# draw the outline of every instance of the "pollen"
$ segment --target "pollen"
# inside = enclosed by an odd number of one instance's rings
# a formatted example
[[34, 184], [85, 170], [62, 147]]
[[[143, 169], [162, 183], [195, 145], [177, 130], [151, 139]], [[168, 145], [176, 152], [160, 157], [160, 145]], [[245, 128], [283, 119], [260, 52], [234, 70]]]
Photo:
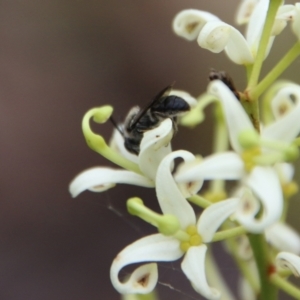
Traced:
[[186, 232], [190, 237], [188, 241], [185, 241], [181, 242], [180, 247], [182, 251], [186, 252], [190, 247], [195, 246], [201, 245], [202, 241], [202, 239], [200, 235], [198, 234], [197, 229], [195, 225], [191, 225], [187, 227]]
[[255, 147], [248, 149], [244, 150], [244, 151], [241, 155], [241, 157], [244, 162], [244, 166], [246, 171], [249, 172], [254, 168], [256, 164], [255, 163], [255, 157], [259, 156], [261, 153], [261, 151], [259, 147]]

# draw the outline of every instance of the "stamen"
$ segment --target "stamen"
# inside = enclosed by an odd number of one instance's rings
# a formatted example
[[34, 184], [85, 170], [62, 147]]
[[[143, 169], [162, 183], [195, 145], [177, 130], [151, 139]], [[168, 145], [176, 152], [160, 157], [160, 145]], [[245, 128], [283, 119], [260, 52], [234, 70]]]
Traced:
[[198, 232], [197, 233], [197, 229], [195, 225], [191, 225], [189, 226], [188, 226], [185, 232], [189, 235], [189, 240], [187, 241], [182, 241], [180, 245], [181, 250], [185, 252], [191, 247], [194, 246], [198, 246], [202, 244], [202, 239]]

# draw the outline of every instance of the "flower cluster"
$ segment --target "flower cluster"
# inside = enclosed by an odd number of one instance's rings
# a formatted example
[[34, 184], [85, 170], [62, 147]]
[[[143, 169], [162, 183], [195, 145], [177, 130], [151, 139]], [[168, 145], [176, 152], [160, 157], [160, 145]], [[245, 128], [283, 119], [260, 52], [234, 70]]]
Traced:
[[[236, 261], [241, 271], [241, 297], [249, 299], [275, 299], [278, 287], [299, 300], [300, 290], [287, 280], [290, 274], [300, 276], [300, 236], [286, 222], [289, 200], [297, 191], [297, 184], [293, 180], [294, 168], [292, 164], [298, 159], [300, 141], [297, 137], [300, 131], [300, 85], [287, 81], [277, 81], [278, 76], [300, 55], [300, 2], [293, 5], [284, 5], [281, 0], [243, 0], [238, 10], [237, 19], [238, 24], [248, 24], [245, 37], [238, 30], [222, 21], [212, 13], [191, 9], [182, 11], [174, 18], [173, 27], [176, 34], [190, 41], [197, 40], [199, 46], [217, 54], [224, 50], [230, 60], [245, 67], [248, 75], [248, 84], [244, 91], [236, 91], [232, 81], [225, 72], [215, 72], [205, 93], [196, 99], [183, 91], [173, 91], [172, 95], [180, 96], [190, 107], [190, 111], [177, 119], [160, 115], [151, 128], [143, 127], [140, 140], [134, 140], [139, 146], [138, 156], [130, 153], [124, 145], [124, 131], [127, 125], [122, 123], [114, 132], [109, 146], [103, 137], [94, 133], [90, 127], [90, 119], [103, 124], [111, 117], [113, 110], [109, 105], [91, 109], [86, 114], [81, 124], [88, 146], [122, 168], [97, 167], [82, 172], [70, 183], [70, 192], [74, 198], [86, 190], [101, 192], [121, 183], [141, 186], [155, 189], [161, 213], [157, 213], [146, 207], [140, 198], [127, 199], [127, 211], [157, 228], [158, 233], [143, 237], [124, 248], [113, 261], [110, 272], [111, 281], [116, 290], [123, 295], [148, 294], [154, 290], [158, 280], [158, 270], [156, 262], [182, 259], [181, 269], [196, 291], [207, 299], [219, 299], [223, 293], [229, 293], [225, 286], [205, 267], [207, 261], [211, 260], [209, 244], [219, 241], [224, 241], [229, 252]], [[215, 106], [215, 134], [214, 151], [210, 156], [202, 157], [185, 150], [172, 151], [171, 142], [177, 125], [193, 127], [204, 121], [204, 109], [209, 103]], [[259, 80], [260, 71], [264, 60], [271, 52], [275, 37], [281, 33], [289, 22], [296, 37], [296, 43], [264, 79]], [[124, 280], [120, 280], [119, 273], [126, 265], [145, 262]], [[226, 186], [226, 181], [235, 181], [236, 187], [228, 193]], [[198, 218], [191, 203], [204, 209]], [[202, 192], [203, 181], [211, 181], [207, 192]], [[174, 161], [180, 157], [182, 161], [176, 168]], [[138, 120], [130, 119], [131, 124], [137, 125]], [[152, 125], [155, 116], [148, 115]], [[143, 114], [151, 114], [146, 110]]]

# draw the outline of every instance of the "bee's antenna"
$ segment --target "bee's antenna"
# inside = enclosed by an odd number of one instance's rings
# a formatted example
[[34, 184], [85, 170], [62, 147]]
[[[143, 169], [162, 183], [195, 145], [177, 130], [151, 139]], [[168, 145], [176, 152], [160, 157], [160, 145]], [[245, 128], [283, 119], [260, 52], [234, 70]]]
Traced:
[[123, 131], [113, 118], [112, 115], [109, 119], [113, 125], [119, 132], [124, 138], [124, 132]]

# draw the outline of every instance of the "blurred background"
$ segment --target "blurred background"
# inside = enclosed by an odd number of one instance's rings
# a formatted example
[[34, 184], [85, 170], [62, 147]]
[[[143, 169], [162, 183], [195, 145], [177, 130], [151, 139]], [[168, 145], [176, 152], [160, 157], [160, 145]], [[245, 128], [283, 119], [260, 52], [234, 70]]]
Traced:
[[[75, 199], [71, 198], [68, 192], [69, 182], [81, 171], [95, 165], [112, 165], [86, 146], [81, 130], [81, 120], [87, 109], [105, 104], [111, 104], [115, 107], [114, 115], [117, 120], [122, 120], [132, 106], [145, 104], [164, 87], [175, 81], [177, 89], [185, 89], [195, 96], [205, 91], [210, 69], [225, 70], [232, 76], [238, 89], [245, 88], [244, 69], [231, 63], [223, 53], [215, 55], [198, 47], [196, 42], [189, 43], [173, 34], [171, 26], [174, 15], [184, 8], [195, 8], [210, 11], [233, 25], [238, 0], [219, 0], [207, 1], [201, 0], [141, 1], [127, 0], [78, 0], [10, 1], [0, 0], [0, 156], [1, 171], [0, 190], [0, 300], [70, 300], [121, 299], [112, 287], [109, 278], [109, 269], [112, 260], [121, 249], [138, 238], [155, 230], [126, 213], [125, 204], [126, 199], [133, 196], [141, 196], [149, 206], [154, 205], [155, 195], [153, 190], [120, 185], [102, 194], [85, 192]], [[160, 299], [201, 299], [192, 289], [175, 264], [161, 264], [160, 283], [158, 287]], [[173, 149], [182, 148], [204, 155], [210, 154], [212, 138], [211, 122], [209, 114], [205, 123], [193, 131], [181, 127], [173, 142]], [[287, 27], [284, 33], [276, 40], [272, 54], [267, 60], [264, 72], [278, 60], [294, 42], [295, 38]], [[222, 271], [236, 291], [236, 268], [223, 252], [220, 261]], [[299, 201], [293, 200], [289, 216], [291, 225], [300, 229], [298, 219]], [[299, 83], [300, 59], [283, 76]], [[113, 127], [109, 123], [97, 128], [108, 141]]]

